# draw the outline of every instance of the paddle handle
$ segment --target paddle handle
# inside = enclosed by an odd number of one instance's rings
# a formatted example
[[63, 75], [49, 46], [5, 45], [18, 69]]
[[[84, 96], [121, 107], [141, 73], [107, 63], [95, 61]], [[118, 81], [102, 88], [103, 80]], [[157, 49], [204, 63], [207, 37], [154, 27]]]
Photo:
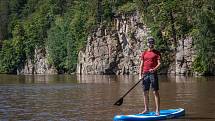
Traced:
[[140, 82], [141, 81], [143, 80], [141, 78], [133, 87], [124, 94], [121, 98], [124, 98], [135, 86], [136, 88], [136, 84], [137, 86]]

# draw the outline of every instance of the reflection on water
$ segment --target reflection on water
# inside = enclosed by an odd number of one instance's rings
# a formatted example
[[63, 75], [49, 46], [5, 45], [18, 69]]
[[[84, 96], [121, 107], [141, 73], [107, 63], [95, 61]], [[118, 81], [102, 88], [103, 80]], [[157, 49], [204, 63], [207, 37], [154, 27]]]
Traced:
[[[143, 110], [143, 99], [141, 86], [139, 85], [125, 97], [123, 105], [119, 106], [112, 106], [115, 102], [138, 81], [138, 76], [129, 76], [97, 75], [34, 75], [36, 76], [28, 75], [0, 75], [0, 121], [17, 120], [48, 121], [80, 121], [108, 121], [112, 120], [113, 116], [117, 114], [130, 114], [137, 113]], [[179, 119], [168, 120], [171, 121], [188, 121], [192, 120], [199, 121], [204, 121], [206, 120], [215, 121], [215, 95], [213, 97], [215, 81], [215, 77], [204, 77], [160, 76], [161, 109], [164, 109], [181, 107], [186, 109], [186, 116]], [[152, 94], [150, 92], [150, 110], [154, 110], [154, 102]]]
[[[77, 75], [77, 79], [79, 83], [109, 83], [113, 82], [126, 83], [131, 83], [129, 82], [134, 81], [138, 79], [137, 76], [126, 75], [124, 76], [107, 75]], [[121, 80], [123, 81], [120, 81]]]

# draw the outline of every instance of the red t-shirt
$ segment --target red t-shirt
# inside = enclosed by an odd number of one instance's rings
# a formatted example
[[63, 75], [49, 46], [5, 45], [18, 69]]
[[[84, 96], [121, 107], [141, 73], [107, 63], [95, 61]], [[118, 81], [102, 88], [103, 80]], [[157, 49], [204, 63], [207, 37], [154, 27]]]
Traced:
[[156, 50], [151, 50], [149, 51], [147, 50], [141, 53], [141, 60], [143, 60], [143, 64], [144, 64], [142, 68], [143, 68], [143, 72], [147, 72], [151, 69], [152, 69], [157, 66], [158, 62], [159, 59], [160, 61], [160, 56], [161, 56], [159, 52]]

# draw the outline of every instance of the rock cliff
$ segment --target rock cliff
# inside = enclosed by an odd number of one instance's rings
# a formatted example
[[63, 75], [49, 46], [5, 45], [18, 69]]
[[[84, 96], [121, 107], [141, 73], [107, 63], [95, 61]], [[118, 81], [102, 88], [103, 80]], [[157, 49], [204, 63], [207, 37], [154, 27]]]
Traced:
[[172, 74], [181, 75], [186, 75], [194, 73], [192, 71], [192, 63], [194, 60], [196, 56], [195, 57], [195, 53], [193, 47], [193, 42], [192, 37], [187, 37], [187, 38], [179, 40], [177, 47], [176, 54], [174, 60], [176, 61], [172, 62], [172, 63], [170, 67], [169, 68], [168, 73]]
[[[77, 67], [77, 73], [84, 74], [118, 74], [116, 75], [125, 74], [138, 74], [139, 64], [139, 56], [141, 52], [146, 48], [146, 38], [150, 35], [150, 31], [148, 27], [143, 23], [139, 14], [136, 12], [129, 14], [123, 14], [119, 15], [114, 18], [114, 27], [110, 29], [106, 27], [102, 26], [98, 27], [88, 38], [87, 43], [85, 50], [79, 52], [78, 62]], [[178, 44], [176, 53], [173, 59], [174, 60], [166, 70], [168, 70], [162, 73], [168, 73], [172, 74], [183, 75], [191, 73], [191, 65], [194, 57], [194, 52], [192, 46], [192, 37], [188, 37], [180, 40]]]
[[17, 74], [57, 74], [57, 70], [54, 67], [49, 64], [48, 63], [47, 57], [46, 53], [44, 49], [35, 49], [34, 59], [33, 60], [31, 59], [27, 59], [27, 61], [24, 66], [24, 67], [17, 70]]
[[109, 29], [103, 26], [98, 27], [88, 38], [86, 48], [84, 51], [80, 51], [79, 54], [77, 69], [77, 73], [84, 74], [137, 74], [138, 72], [139, 60], [139, 56], [142, 50], [144, 50], [144, 41], [147, 36], [149, 36], [149, 31], [147, 27], [141, 21], [137, 12], [133, 14], [125, 14], [119, 15], [114, 18], [114, 28]]
[[[88, 37], [86, 46], [84, 50], [80, 51], [78, 56], [77, 73], [82, 74], [114, 74], [118, 75], [127, 74], [138, 74], [139, 66], [139, 57], [142, 51], [146, 50], [146, 39], [150, 34], [150, 30], [142, 21], [140, 16], [138, 12], [133, 13], [116, 15], [114, 18], [112, 28], [108, 27], [104, 25], [96, 28]], [[176, 51], [174, 55], [172, 60], [176, 60], [169, 65], [170, 66], [165, 68], [163, 73], [167, 73], [179, 75], [184, 75], [192, 73], [191, 68], [192, 63], [194, 60], [195, 56], [192, 39], [191, 37], [187, 37], [187, 38], [179, 40]], [[47, 53], [45, 49], [36, 49], [35, 51], [34, 60], [28, 59], [23, 68], [17, 70], [17, 74], [57, 74], [57, 70], [52, 66], [48, 64]]]

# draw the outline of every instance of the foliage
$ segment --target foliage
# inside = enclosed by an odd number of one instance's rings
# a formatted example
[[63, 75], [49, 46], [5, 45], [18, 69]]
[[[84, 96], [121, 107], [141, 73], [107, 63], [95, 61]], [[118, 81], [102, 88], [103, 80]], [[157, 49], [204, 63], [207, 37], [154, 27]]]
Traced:
[[6, 38], [8, 33], [7, 31], [8, 17], [8, 11], [9, 13], [8, 7], [8, 3], [9, 5], [8, 1], [3, 1], [1, 0], [0, 3], [0, 24], [1, 22], [0, 29], [0, 43], [1, 41], [1, 40]]
[[64, 69], [65, 65], [66, 65], [64, 60], [66, 60], [67, 52], [67, 46], [68, 42], [71, 38], [71, 34], [69, 30], [69, 24], [63, 21], [62, 18], [58, 17], [60, 18], [56, 19], [55, 24], [51, 28], [48, 33], [48, 37], [47, 42], [46, 44], [48, 49], [49, 55], [49, 59], [50, 63], [54, 65], [58, 70]]
[[71, 72], [75, 71], [77, 62], [78, 51], [80, 51], [85, 46], [87, 38], [87, 36], [89, 33], [88, 31], [93, 24], [94, 26], [95, 20], [95, 15], [93, 15], [93, 11], [89, 11], [85, 8], [89, 8], [90, 3], [89, 5], [88, 1], [75, 1], [74, 5], [64, 17], [56, 17], [55, 23], [52, 26], [49, 32], [48, 31], [48, 36], [46, 46], [48, 47], [50, 63], [54, 65], [61, 72]]
[[34, 59], [34, 52], [35, 48], [44, 48], [45, 39], [47, 35], [47, 29], [48, 31], [50, 25], [53, 20], [54, 14], [54, 5], [51, 0], [46, 1], [40, 0], [14, 0], [9, 2], [9, 14], [10, 12], [9, 19], [10, 23], [8, 25], [9, 36], [8, 40], [5, 40], [3, 44], [0, 52], [1, 54], [1, 67], [2, 65], [1, 71], [3, 72], [12, 73], [16, 73], [15, 69], [16, 70], [22, 66], [26, 62], [24, 61], [28, 58]]
[[132, 12], [136, 10], [136, 4], [133, 2], [129, 2], [127, 3], [122, 5], [118, 7], [118, 11], [116, 12], [120, 13], [123, 13]]
[[5, 40], [3, 44], [3, 48], [0, 52], [0, 56], [2, 57], [0, 60], [0, 72], [4, 72], [15, 73], [17, 68], [18, 68], [24, 63], [26, 56], [25, 58], [24, 48], [24, 44], [23, 44], [25, 37], [24, 35], [22, 26], [19, 24], [17, 24], [14, 29], [13, 32], [13, 36], [16, 36], [11, 40]]
[[193, 64], [193, 69], [198, 72], [203, 73], [211, 73], [215, 67], [213, 60], [215, 59], [215, 16], [215, 11], [214, 13], [215, 7], [215, 2], [213, 1], [205, 1], [195, 5], [196, 9], [195, 9], [196, 14], [194, 14], [193, 19], [196, 25], [191, 33], [191, 34], [195, 39], [195, 47], [198, 54]]
[[[215, 38], [214, 40], [215, 33], [214, 29], [215, 25], [215, 13], [214, 11], [215, 5], [214, 1], [208, 0], [203, 1], [197, 0], [196, 1], [190, 0], [146, 0], [144, 1], [140, 0], [136, 0], [137, 5], [139, 10], [143, 13], [144, 20], [148, 26], [150, 26], [151, 31], [153, 36], [155, 37], [158, 42], [156, 44], [160, 51], [166, 55], [170, 52], [175, 52], [176, 50], [178, 40], [183, 39], [191, 35], [194, 39], [194, 43], [197, 54], [196, 60], [194, 61], [193, 66], [194, 71], [202, 73], [209, 73], [213, 71], [214, 65], [213, 61], [214, 57], [215, 45]], [[171, 60], [169, 57], [164, 60]]]
[[98, 3], [98, 10], [96, 11], [97, 15], [97, 23], [100, 23], [106, 25], [108, 24], [109, 25], [111, 24], [111, 20], [112, 20], [115, 14], [122, 13], [126, 13], [130, 12], [135, 11], [136, 7], [136, 6], [133, 0], [116, 0], [112, 1], [108, 0], [96, 0]]
[[27, 59], [31, 59], [34, 60], [34, 52], [36, 48], [47, 48], [47, 53], [43, 53], [48, 56], [49, 62], [57, 68], [59, 72], [73, 72], [76, 68], [78, 52], [85, 47], [86, 43], [87, 37], [93, 28], [102, 24], [109, 27], [115, 14], [122, 13], [128, 13], [136, 10], [137, 9], [141, 12], [145, 23], [150, 27], [152, 36], [154, 36], [156, 40], [156, 46], [164, 54], [164, 66], [168, 66], [173, 57], [169, 53], [175, 53], [178, 41], [179, 40], [189, 36], [192, 36], [194, 40], [195, 50], [197, 53], [196, 59], [193, 64], [193, 70], [202, 73], [211, 73], [215, 67], [214, 68], [215, 52], [215, 14], [214, 10], [215, 6], [215, 1], [211, 0], [160, 0], [97, 0], [12, 0], [5, 2], [1, 1], [0, 10], [1, 20], [3, 28], [0, 33], [4, 33], [3, 38], [4, 39], [0, 49], [0, 72], [11, 73], [16, 73], [16, 70], [22, 67]]

